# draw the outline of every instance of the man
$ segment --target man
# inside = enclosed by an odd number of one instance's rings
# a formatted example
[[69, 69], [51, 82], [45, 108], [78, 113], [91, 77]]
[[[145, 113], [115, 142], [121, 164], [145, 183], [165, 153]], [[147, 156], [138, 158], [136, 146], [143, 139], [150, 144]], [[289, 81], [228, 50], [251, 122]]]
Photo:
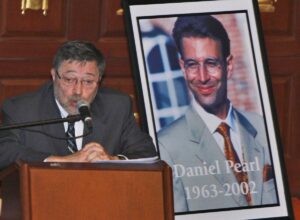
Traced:
[[140, 130], [131, 111], [131, 101], [129, 96], [109, 89], [98, 88], [104, 73], [105, 61], [101, 52], [91, 43], [78, 41], [71, 41], [63, 44], [55, 55], [51, 72], [52, 80], [35, 92], [12, 98], [4, 102], [2, 110], [4, 125], [16, 123], [31, 122], [48, 119], [63, 118], [72, 115], [78, 114], [78, 102], [84, 102], [90, 105], [90, 111], [93, 122], [93, 132], [87, 136], [75, 140], [74, 136], [78, 137], [86, 134], [88, 130], [82, 121], [74, 123], [62, 123], [0, 132], [0, 167], [3, 168], [13, 163], [17, 160], [30, 161], [61, 162], [92, 162], [102, 160], [113, 160], [151, 157], [157, 154], [151, 138]]
[[233, 107], [227, 96], [227, 80], [231, 77], [233, 70], [233, 57], [230, 53], [230, 42], [226, 31], [221, 23], [212, 16], [201, 15], [179, 17], [175, 23], [173, 31], [173, 36], [181, 57], [179, 61], [182, 70], [188, 87], [192, 94], [191, 105], [183, 116], [158, 133], [159, 149], [161, 158], [167, 162], [173, 169], [175, 212], [181, 212], [272, 204], [277, 203], [274, 181], [265, 128], [263, 118], [257, 114], [239, 111]]

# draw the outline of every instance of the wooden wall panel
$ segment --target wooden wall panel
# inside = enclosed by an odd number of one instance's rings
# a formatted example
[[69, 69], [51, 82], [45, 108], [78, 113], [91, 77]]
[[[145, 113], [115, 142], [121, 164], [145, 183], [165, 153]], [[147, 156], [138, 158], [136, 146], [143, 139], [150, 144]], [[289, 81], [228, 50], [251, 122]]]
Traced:
[[300, 0], [285, 0], [276, 2], [276, 11], [273, 13], [262, 13], [262, 21], [264, 32], [265, 40], [269, 63], [270, 72], [272, 79], [274, 96], [280, 129], [283, 151], [284, 149], [284, 156], [287, 168], [287, 174], [289, 178], [290, 192], [294, 195], [300, 196], [300, 176], [295, 174], [295, 172], [299, 173], [300, 157], [300, 139], [297, 137], [300, 137], [300, 103], [299, 99], [300, 91], [300, 9]]
[[274, 76], [272, 82], [274, 90], [274, 94], [275, 106], [277, 110], [277, 120], [280, 126], [279, 129], [280, 129], [281, 137], [282, 147], [284, 147], [285, 153], [287, 155], [289, 155], [291, 150], [290, 150], [288, 141], [289, 141], [288, 135], [290, 130], [289, 121], [291, 115], [289, 111], [291, 110], [290, 105], [290, 100], [285, 97], [290, 97], [291, 93], [292, 76], [290, 75], [277, 75], [279, 76]]
[[[79, 39], [94, 42], [103, 52], [107, 61], [106, 78], [105, 83], [114, 88], [120, 88], [114, 81], [125, 77], [131, 81], [132, 79], [128, 55], [127, 41], [124, 29], [123, 16], [116, 13], [121, 5], [120, 0], [91, 0], [87, 1], [77, 0], [49, 0], [49, 10], [47, 16], [43, 16], [41, 11], [26, 10], [25, 15], [21, 15], [21, 0], [0, 0], [0, 88], [3, 92], [0, 96], [0, 104], [7, 96], [33, 90], [31, 80], [39, 80], [43, 82], [45, 78], [50, 78], [50, 72], [53, 56], [61, 43], [67, 40]], [[132, 85], [131, 90], [128, 85], [121, 89], [134, 95], [135, 91]], [[11, 95], [3, 91], [12, 91]], [[19, 80], [25, 79], [21, 85]], [[37, 81], [32, 84], [38, 85]], [[15, 91], [9, 90], [14, 87]], [[9, 86], [4, 82], [9, 82]]]
[[24, 93], [24, 91], [28, 91], [28, 90], [32, 91], [38, 89], [40, 86], [41, 85], [47, 81], [49, 79], [34, 79], [31, 78], [27, 79], [12, 79], [14, 80], [8, 79], [4, 79], [0, 80], [0, 94], [1, 100], [5, 99], [6, 98], [18, 95]]
[[299, 0], [282, 0], [276, 2], [276, 9], [274, 13], [262, 13], [262, 21], [265, 37], [267, 49], [270, 58], [274, 57], [293, 56], [300, 54], [300, 27], [299, 23], [300, 19], [300, 4]]
[[103, 50], [106, 55], [107, 59], [107, 73], [110, 76], [114, 76], [118, 77], [123, 76], [131, 77], [131, 72], [130, 63], [128, 55], [127, 37], [125, 32], [123, 15], [117, 13], [121, 8], [121, 0], [113, 0], [111, 1], [102, 1], [101, 14], [103, 15], [99, 24], [99, 28], [100, 32], [97, 41], [99, 47]]
[[[0, 70], [1, 88], [2, 92], [0, 102], [2, 102], [7, 93], [5, 93], [9, 88], [6, 89], [6, 84], [2, 82], [10, 79], [10, 86], [15, 87], [14, 91], [18, 93], [32, 90], [31, 78], [34, 80], [42, 78], [44, 79], [49, 77], [52, 60], [52, 58], [58, 46], [63, 40], [66, 34], [66, 28], [67, 18], [66, 10], [67, 6], [65, 0], [52, 0], [49, 6], [49, 11], [47, 16], [43, 16], [41, 11], [37, 11], [27, 10], [23, 16], [21, 13], [21, 0], [1, 0], [0, 3], [0, 22]], [[23, 79], [26, 79], [23, 85], [19, 85], [19, 80]], [[12, 82], [16, 82], [14, 86]]]
[[98, 23], [101, 21], [102, 14], [100, 12], [101, 1], [97, 0], [81, 1], [83, 0], [68, 0], [68, 4], [67, 17], [68, 21], [66, 29], [67, 29], [67, 39], [79, 39], [84, 40], [95, 41], [99, 33]]
[[64, 35], [65, 27], [65, 14], [66, 8], [64, 0], [52, 0], [51, 4], [49, 4], [49, 12], [47, 16], [43, 16], [41, 11], [27, 10], [24, 15], [21, 14], [21, 10], [20, 8], [21, 4], [21, 0], [4, 0], [2, 3], [2, 18], [3, 18], [1, 26], [1, 37], [5, 38], [10, 37], [21, 38], [36, 37], [41, 38], [58, 37]]
[[101, 14], [104, 16], [101, 16], [101, 20], [99, 30], [100, 28], [100, 37], [103, 38], [109, 38], [113, 39], [122, 38], [118, 40], [124, 41], [125, 34], [124, 21], [122, 13], [118, 15], [118, 12], [121, 8], [121, 4], [119, 0], [114, 0], [110, 1], [102, 1]]
[[284, 150], [285, 161], [287, 166], [287, 174], [288, 176], [292, 194], [295, 195], [300, 196], [300, 176], [291, 171], [297, 169], [299, 173], [300, 161], [300, 141], [298, 137], [300, 137], [300, 101], [298, 97], [300, 96], [300, 57], [290, 56], [292, 57], [272, 57], [270, 60], [270, 64], [273, 81], [274, 96], [276, 104], [281, 132], [282, 142], [282, 146]]

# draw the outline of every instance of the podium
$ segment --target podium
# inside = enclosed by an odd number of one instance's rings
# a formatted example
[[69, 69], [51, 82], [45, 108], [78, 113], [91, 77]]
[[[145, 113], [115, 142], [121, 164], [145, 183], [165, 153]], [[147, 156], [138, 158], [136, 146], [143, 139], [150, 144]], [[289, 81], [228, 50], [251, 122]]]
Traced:
[[159, 160], [151, 163], [120, 162], [82, 163], [20, 163], [8, 168], [0, 173], [2, 205], [2, 211], [0, 219], [49, 220], [71, 219], [76, 220], [88, 219], [121, 220], [147, 220], [174, 219], [173, 197], [172, 186], [172, 172], [170, 167], [164, 162]]

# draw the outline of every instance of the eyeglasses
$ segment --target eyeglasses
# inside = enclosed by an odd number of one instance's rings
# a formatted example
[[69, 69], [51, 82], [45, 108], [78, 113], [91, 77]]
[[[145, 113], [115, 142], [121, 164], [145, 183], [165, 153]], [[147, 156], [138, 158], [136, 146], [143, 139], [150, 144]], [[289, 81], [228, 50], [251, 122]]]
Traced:
[[222, 66], [222, 62], [218, 59], [210, 58], [208, 58], [203, 61], [203, 63], [204, 64], [201, 64], [202, 62], [199, 62], [193, 59], [190, 59], [184, 60], [184, 67], [188, 74], [194, 74], [198, 73], [199, 69], [200, 69], [200, 65], [202, 65], [204, 66], [205, 70], [209, 73], [212, 74], [220, 72]]
[[93, 88], [99, 81], [100, 80], [89, 79], [85, 79], [79, 80], [78, 78], [74, 78], [62, 76], [59, 75], [57, 71], [56, 70], [56, 74], [61, 81], [62, 79], [62, 81], [64, 85], [69, 87], [73, 87], [78, 84], [79, 81], [83, 87], [88, 88]]

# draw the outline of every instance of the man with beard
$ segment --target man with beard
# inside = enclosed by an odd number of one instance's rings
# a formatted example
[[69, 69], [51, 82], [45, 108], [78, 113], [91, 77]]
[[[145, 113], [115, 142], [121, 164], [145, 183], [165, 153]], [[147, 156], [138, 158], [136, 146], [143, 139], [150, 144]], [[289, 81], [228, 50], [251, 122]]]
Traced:
[[52, 81], [47, 83], [37, 91], [12, 98], [4, 102], [2, 110], [4, 125], [26, 122], [31, 122], [48, 119], [63, 118], [78, 114], [78, 102], [88, 103], [93, 121], [93, 132], [82, 138], [72, 138], [84, 135], [89, 132], [82, 120], [74, 123], [63, 123], [38, 126], [30, 128], [2, 131], [0, 142], [0, 168], [6, 167], [17, 160], [30, 161], [61, 162], [92, 162], [102, 160], [113, 160], [152, 157], [156, 155], [155, 147], [150, 136], [140, 130], [131, 111], [131, 100], [129, 96], [109, 89], [99, 88], [100, 81], [103, 77], [105, 66], [105, 61], [103, 55], [95, 46], [88, 42], [76, 41], [71, 41], [63, 44], [58, 50], [54, 58], [51, 71]]
[[258, 114], [240, 111], [235, 108], [227, 97], [227, 81], [233, 73], [233, 57], [230, 51], [230, 41], [224, 27], [216, 18], [206, 15], [198, 16], [182, 16], [176, 20], [173, 30], [173, 36], [180, 55], [179, 63], [184, 74], [186, 83], [192, 95], [190, 106], [184, 115], [158, 133], [159, 149], [161, 159], [165, 160], [173, 169], [173, 179], [175, 212], [181, 212], [261, 205], [277, 203], [276, 193], [266, 132], [263, 118]]

